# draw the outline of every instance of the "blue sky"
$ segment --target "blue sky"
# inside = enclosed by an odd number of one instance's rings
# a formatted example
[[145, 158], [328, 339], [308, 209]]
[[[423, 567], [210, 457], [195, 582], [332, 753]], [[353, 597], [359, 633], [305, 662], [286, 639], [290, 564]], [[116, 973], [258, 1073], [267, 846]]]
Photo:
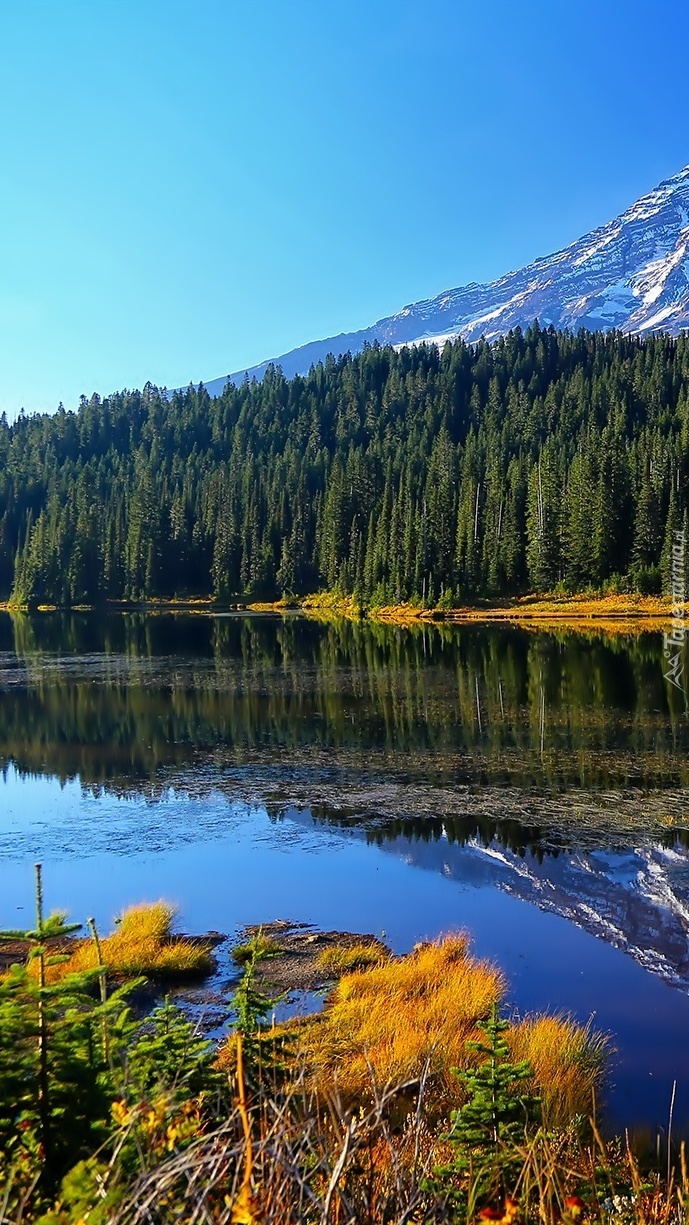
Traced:
[[488, 280], [565, 244], [609, 218], [689, 161], [686, 86], [689, 5], [679, 0], [391, 0], [0, 0], [0, 412], [76, 406], [79, 395], [154, 382], [171, 386], [222, 375], [312, 339], [362, 327], [412, 301], [471, 280]]

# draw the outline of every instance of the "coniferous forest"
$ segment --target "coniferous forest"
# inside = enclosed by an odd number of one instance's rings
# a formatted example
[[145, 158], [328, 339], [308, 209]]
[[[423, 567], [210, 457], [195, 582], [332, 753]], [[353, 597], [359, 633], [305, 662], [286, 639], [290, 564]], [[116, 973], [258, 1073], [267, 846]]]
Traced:
[[360, 355], [331, 358], [288, 382], [277, 367], [212, 399], [202, 387], [168, 395], [152, 387], [82, 400], [78, 411], [0, 420], [0, 599], [65, 605], [208, 594], [224, 602], [238, 596], [298, 595], [326, 588], [356, 595], [362, 605], [416, 599], [431, 605], [558, 588], [658, 591], [669, 585], [671, 534], [685, 523], [689, 504], [689, 337], [636, 339], [617, 333], [560, 333], [535, 325], [493, 342], [402, 348], [367, 347]]

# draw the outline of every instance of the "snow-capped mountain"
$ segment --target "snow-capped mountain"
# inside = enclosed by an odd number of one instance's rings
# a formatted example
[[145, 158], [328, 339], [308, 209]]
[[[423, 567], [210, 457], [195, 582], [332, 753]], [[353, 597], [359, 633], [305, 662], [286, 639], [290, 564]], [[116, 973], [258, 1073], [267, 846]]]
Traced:
[[[666, 180], [614, 220], [588, 234], [562, 250], [492, 282], [448, 290], [431, 299], [415, 303], [365, 329], [306, 344], [274, 359], [288, 377], [307, 372], [310, 366], [330, 353], [357, 352], [366, 341], [399, 345], [425, 341], [441, 344], [458, 336], [470, 341], [495, 338], [518, 325], [524, 328], [535, 320], [561, 328], [618, 329], [641, 335], [660, 329], [675, 335], [689, 325], [689, 166], [673, 177]], [[219, 394], [226, 380], [222, 377], [206, 385], [212, 394]], [[269, 362], [249, 368], [248, 375], [262, 376]], [[244, 377], [243, 369], [230, 376], [235, 383]]]

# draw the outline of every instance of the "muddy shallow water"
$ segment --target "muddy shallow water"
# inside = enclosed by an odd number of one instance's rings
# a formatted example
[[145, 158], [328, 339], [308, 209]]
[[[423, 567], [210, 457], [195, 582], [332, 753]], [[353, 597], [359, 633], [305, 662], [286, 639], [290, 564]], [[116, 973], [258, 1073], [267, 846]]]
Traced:
[[509, 1004], [514, 1010], [561, 1009], [610, 1032], [617, 1048], [607, 1088], [608, 1117], [616, 1124], [664, 1125], [676, 1078], [677, 1114], [689, 1127], [689, 732], [683, 696], [663, 681], [662, 638], [652, 633], [631, 638], [542, 634], [499, 626], [397, 628], [319, 624], [297, 617], [54, 616], [0, 621], [0, 926], [17, 926], [30, 915], [33, 862], [44, 861], [48, 904], [67, 907], [77, 919], [93, 913], [104, 928], [127, 903], [164, 896], [178, 903], [184, 929], [228, 931], [278, 918], [377, 934], [398, 952], [452, 928], [470, 931], [476, 951], [500, 963], [509, 981]]

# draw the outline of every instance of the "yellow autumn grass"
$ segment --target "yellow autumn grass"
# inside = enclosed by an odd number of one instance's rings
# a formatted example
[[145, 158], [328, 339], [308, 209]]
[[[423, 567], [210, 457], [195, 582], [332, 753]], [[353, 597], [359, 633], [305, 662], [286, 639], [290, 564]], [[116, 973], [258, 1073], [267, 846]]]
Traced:
[[534, 1080], [541, 1099], [545, 1125], [552, 1128], [565, 1127], [573, 1116], [593, 1117], [597, 1114], [596, 1100], [606, 1059], [610, 1052], [610, 1045], [605, 1036], [592, 1031], [590, 1025], [582, 1026], [566, 1016], [532, 1016], [511, 1027], [506, 1034], [514, 1060], [527, 1059], [534, 1069]]
[[[495, 602], [445, 608], [427, 608], [412, 602], [371, 607], [363, 609], [350, 597], [328, 592], [304, 597], [294, 602], [284, 599], [269, 603], [254, 603], [248, 606], [254, 611], [281, 612], [296, 607], [309, 616], [325, 620], [339, 619], [358, 620], [363, 616], [371, 620], [403, 627], [429, 622], [506, 622], [516, 622], [527, 628], [585, 630], [594, 627], [607, 633], [639, 633], [649, 629], [658, 630], [671, 624], [673, 605], [669, 598], [657, 595], [641, 595], [637, 593], [604, 593], [587, 592], [572, 594], [547, 593], [505, 598]], [[684, 605], [685, 621], [689, 623], [689, 601]]]
[[[172, 928], [175, 908], [162, 900], [155, 903], [132, 907], [123, 913], [112, 934], [101, 940], [101, 956], [108, 973], [117, 977], [141, 974], [171, 977], [207, 973], [213, 966], [208, 950], [193, 940], [173, 937]], [[76, 941], [74, 949], [68, 959], [48, 968], [47, 973], [49, 981], [56, 981], [73, 972], [83, 972], [97, 967], [98, 961], [96, 946], [93, 938]]]
[[362, 611], [359, 605], [352, 596], [341, 596], [334, 593], [327, 592], [307, 596], [300, 603], [300, 607], [307, 615], [316, 619], [321, 618], [326, 620], [342, 618], [356, 621], [361, 617]]
[[376, 965], [389, 959], [389, 954], [379, 943], [362, 941], [354, 944], [336, 944], [324, 949], [318, 957], [318, 966], [325, 974], [337, 977], [364, 968]]
[[[380, 621], [403, 625], [419, 621], [444, 621], [451, 622], [474, 621], [486, 622], [499, 621], [518, 622], [528, 626], [532, 623], [539, 626], [564, 625], [570, 628], [590, 628], [590, 624], [613, 631], [636, 632], [671, 624], [673, 605], [667, 597], [647, 596], [631, 593], [580, 593], [571, 595], [550, 594], [508, 598], [491, 605], [487, 604], [443, 609], [425, 609], [412, 604], [393, 605], [370, 610], [370, 617]], [[689, 621], [689, 602], [685, 606], [685, 616]]]
[[456, 1081], [450, 1069], [467, 1064], [466, 1040], [475, 1034], [476, 1024], [503, 995], [503, 976], [493, 965], [470, 956], [467, 937], [453, 934], [433, 944], [421, 945], [408, 955], [344, 976], [334, 989], [325, 1011], [302, 1029], [304, 1056], [316, 1083], [326, 1091], [335, 1085], [343, 1100], [354, 1102], [370, 1092], [371, 1070], [380, 1086], [417, 1078], [429, 1060], [438, 1098], [451, 1089], [456, 1095]]
[[[344, 976], [334, 989], [322, 1014], [306, 1019], [299, 1029], [301, 1052], [313, 1084], [326, 1097], [335, 1087], [344, 1104], [351, 1106], [365, 1102], [371, 1094], [371, 1072], [380, 1087], [416, 1079], [428, 1061], [429, 1069], [425, 1102], [428, 1118], [441, 1119], [460, 1103], [462, 1091], [454, 1071], [473, 1065], [478, 1057], [467, 1045], [467, 1040], [486, 1040], [476, 1026], [503, 997], [504, 980], [497, 967], [471, 956], [467, 936], [451, 935], [416, 948], [411, 954]], [[604, 1039], [566, 1017], [532, 1017], [511, 1026], [507, 1033], [514, 1060], [529, 1059], [534, 1069], [534, 1090], [541, 1097], [546, 1125], [565, 1125], [575, 1114], [590, 1116], [594, 1094], [600, 1082], [607, 1046]]]

